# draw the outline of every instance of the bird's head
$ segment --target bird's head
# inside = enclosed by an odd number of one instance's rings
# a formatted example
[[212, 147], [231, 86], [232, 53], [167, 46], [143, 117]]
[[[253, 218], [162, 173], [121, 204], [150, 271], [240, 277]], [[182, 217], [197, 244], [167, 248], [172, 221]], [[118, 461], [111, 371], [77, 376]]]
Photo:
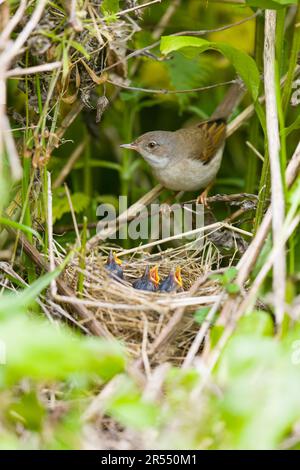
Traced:
[[136, 140], [129, 144], [122, 144], [121, 147], [127, 149], [135, 150], [154, 168], [165, 168], [170, 162], [175, 154], [176, 156], [176, 148], [178, 144], [178, 137], [174, 132], [166, 131], [153, 131], [144, 134], [137, 138]]

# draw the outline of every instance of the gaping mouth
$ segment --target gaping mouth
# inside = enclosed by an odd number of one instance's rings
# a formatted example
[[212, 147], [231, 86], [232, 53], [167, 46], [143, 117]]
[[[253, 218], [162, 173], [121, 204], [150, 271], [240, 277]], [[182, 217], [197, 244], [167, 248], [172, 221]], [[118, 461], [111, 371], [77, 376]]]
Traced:
[[160, 278], [158, 272], [158, 267], [156, 266], [150, 269], [149, 277], [152, 282], [157, 286], [159, 284], [160, 280]]
[[177, 267], [175, 271], [175, 280], [180, 287], [184, 286], [183, 285], [183, 283], [181, 275], [181, 271], [180, 267]]
[[122, 262], [118, 257], [115, 252], [113, 254], [114, 260], [116, 264], [121, 265], [122, 263]]

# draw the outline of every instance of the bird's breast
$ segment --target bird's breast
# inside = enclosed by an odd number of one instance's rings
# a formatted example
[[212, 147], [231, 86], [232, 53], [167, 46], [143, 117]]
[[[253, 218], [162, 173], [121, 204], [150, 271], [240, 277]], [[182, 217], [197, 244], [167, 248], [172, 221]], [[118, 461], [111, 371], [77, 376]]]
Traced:
[[159, 182], [168, 189], [179, 191], [195, 191], [206, 187], [215, 177], [220, 167], [223, 151], [223, 147], [218, 150], [218, 151], [214, 158], [209, 163], [204, 165], [200, 160], [186, 158], [184, 159], [177, 159], [162, 169], [154, 169], [154, 173]]

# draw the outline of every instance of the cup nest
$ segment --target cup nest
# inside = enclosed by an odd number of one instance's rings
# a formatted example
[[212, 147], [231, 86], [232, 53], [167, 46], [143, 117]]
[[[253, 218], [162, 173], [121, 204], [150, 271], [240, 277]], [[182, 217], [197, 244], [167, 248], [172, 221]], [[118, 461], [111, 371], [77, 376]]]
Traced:
[[[210, 274], [219, 269], [221, 258], [219, 251], [212, 243], [208, 242], [205, 246], [198, 250], [189, 250], [184, 246], [167, 249], [158, 253], [151, 253], [140, 250], [129, 250], [128, 254], [120, 247], [102, 246], [87, 257], [85, 270], [81, 270], [78, 264], [70, 264], [65, 273], [66, 280], [76, 291], [79, 273], [84, 274], [84, 280], [81, 298], [89, 301], [88, 308], [93, 313], [95, 318], [107, 332], [108, 336], [122, 342], [131, 358], [147, 357], [150, 363], [154, 365], [163, 361], [167, 361], [177, 365], [182, 362], [200, 326], [195, 320], [194, 314], [199, 308], [212, 305], [218, 298], [220, 294], [220, 286], [210, 278]], [[151, 266], [158, 266], [160, 278], [166, 277], [172, 269], [180, 266], [183, 283], [183, 292], [174, 293], [146, 292], [132, 288], [132, 282], [144, 273], [146, 266]], [[105, 269], [105, 262], [111, 248], [122, 261], [122, 266], [124, 273], [124, 280], [114, 280]], [[152, 350], [156, 340], [171, 329], [172, 334], [159, 347]], [[182, 317], [174, 329], [172, 322], [178, 316]]]

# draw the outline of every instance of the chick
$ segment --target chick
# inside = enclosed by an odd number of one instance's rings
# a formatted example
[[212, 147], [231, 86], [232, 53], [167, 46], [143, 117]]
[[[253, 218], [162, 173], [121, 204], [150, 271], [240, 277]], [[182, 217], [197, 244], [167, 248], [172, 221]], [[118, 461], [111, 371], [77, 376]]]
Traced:
[[112, 250], [111, 250], [104, 266], [107, 271], [112, 275], [110, 276], [116, 279], [116, 278], [123, 279], [123, 270], [121, 266], [122, 262]]
[[148, 265], [146, 268], [143, 276], [135, 281], [132, 284], [135, 289], [148, 291], [150, 292], [154, 292], [158, 290], [158, 287], [160, 279], [158, 274], [158, 270], [157, 266], [154, 267], [150, 269]]
[[160, 283], [159, 287], [159, 291], [162, 292], [169, 292], [167, 293], [182, 291], [183, 289], [182, 285], [183, 286], [180, 267], [177, 267], [175, 271], [173, 269], [166, 278]]

